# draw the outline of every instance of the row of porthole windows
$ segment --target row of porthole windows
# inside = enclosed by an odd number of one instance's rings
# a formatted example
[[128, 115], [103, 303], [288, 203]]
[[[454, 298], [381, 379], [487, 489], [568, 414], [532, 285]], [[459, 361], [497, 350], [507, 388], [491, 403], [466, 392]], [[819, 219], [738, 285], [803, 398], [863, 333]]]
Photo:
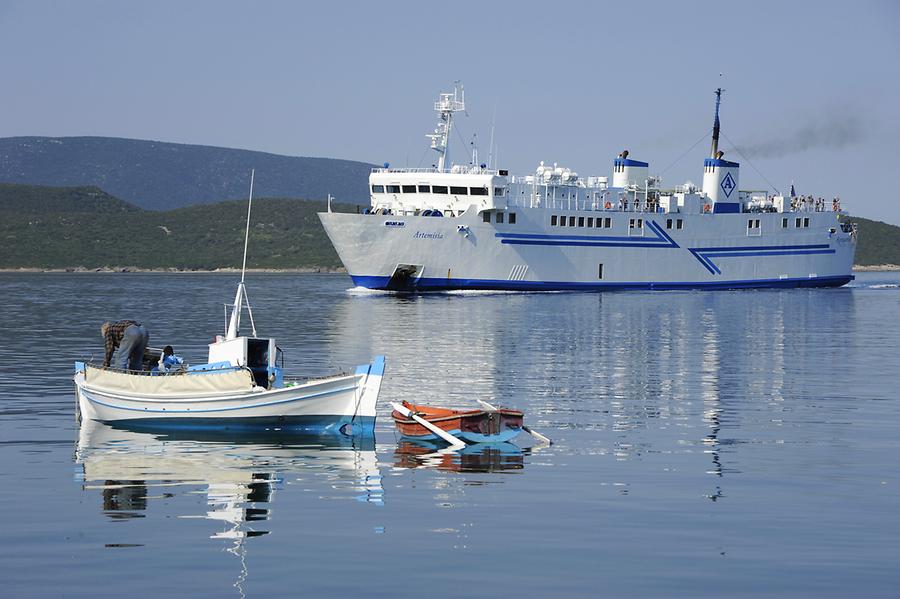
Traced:
[[551, 215], [550, 222], [551, 226], [570, 227], [605, 228], [612, 228], [612, 219], [609, 217], [593, 217], [557, 215]]
[[[454, 195], [462, 195], [485, 196], [489, 195], [489, 187], [479, 187], [446, 186], [432, 185], [371, 185], [372, 193], [386, 193], [397, 194], [402, 193], [406, 194], [415, 193], [429, 193], [445, 195], [449, 194]], [[505, 188], [494, 188], [494, 197], [502, 197], [505, 193]]]
[[[503, 224], [505, 220], [504, 215], [506, 214], [502, 211], [495, 211], [495, 222], [498, 224]], [[508, 212], [508, 224], [516, 224], [517, 220], [516, 213], [512, 212]], [[482, 214], [484, 223], [491, 223], [491, 211], [484, 211]]]

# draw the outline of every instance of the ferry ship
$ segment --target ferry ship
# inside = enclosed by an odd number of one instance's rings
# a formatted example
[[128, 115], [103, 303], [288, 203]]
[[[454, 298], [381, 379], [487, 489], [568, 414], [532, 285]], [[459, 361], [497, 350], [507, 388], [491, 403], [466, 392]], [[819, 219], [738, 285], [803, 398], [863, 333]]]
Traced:
[[721, 88], [717, 89], [710, 156], [704, 160], [702, 189], [689, 184], [664, 190], [658, 177], [650, 176], [649, 163], [634, 159], [626, 150], [613, 160], [612, 176], [581, 177], [573, 170], [541, 162], [533, 174], [519, 177], [477, 162], [476, 154], [468, 164], [449, 163], [448, 147], [454, 114], [465, 109], [465, 92], [459, 84], [451, 92], [441, 93], [433, 107], [440, 117], [430, 143], [439, 158], [432, 168], [374, 168], [369, 178], [371, 207], [358, 214], [327, 211], [318, 216], [354, 283], [365, 288], [404, 291], [468, 289], [497, 290], [715, 289], [843, 286], [851, 281], [857, 233], [854, 223], [843, 222], [840, 201], [801, 197], [790, 196], [739, 190], [739, 163], [724, 158], [719, 148]]

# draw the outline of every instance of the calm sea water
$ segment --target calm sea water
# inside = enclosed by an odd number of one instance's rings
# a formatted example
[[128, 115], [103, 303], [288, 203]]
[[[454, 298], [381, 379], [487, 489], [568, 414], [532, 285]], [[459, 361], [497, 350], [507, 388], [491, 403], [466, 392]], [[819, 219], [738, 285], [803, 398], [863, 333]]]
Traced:
[[[222, 305], [232, 297], [235, 275], [0, 274], [4, 308], [0, 313], [0, 500], [3, 504], [0, 561], [5, 596], [318, 596], [336, 592], [361, 596], [721, 596], [896, 597], [900, 592], [900, 353], [900, 274], [870, 273], [841, 290], [571, 294], [457, 293], [407, 297], [353, 290], [347, 277], [336, 275], [253, 275], [247, 281], [260, 333], [278, 337], [290, 373], [314, 375], [348, 369], [380, 352], [389, 356], [375, 443], [327, 447], [311, 439], [257, 436], [240, 439], [142, 434], [75, 422], [72, 360], [103, 356], [98, 324], [108, 319], [137, 318], [148, 324], [154, 346], [170, 343], [191, 362], [205, 362], [205, 344], [225, 327]], [[522, 450], [510, 445], [452, 455], [429, 455], [430, 448], [400, 443], [389, 420], [387, 402], [404, 399], [449, 406], [472, 406], [477, 398], [525, 410], [528, 423], [555, 440], [553, 447]]]

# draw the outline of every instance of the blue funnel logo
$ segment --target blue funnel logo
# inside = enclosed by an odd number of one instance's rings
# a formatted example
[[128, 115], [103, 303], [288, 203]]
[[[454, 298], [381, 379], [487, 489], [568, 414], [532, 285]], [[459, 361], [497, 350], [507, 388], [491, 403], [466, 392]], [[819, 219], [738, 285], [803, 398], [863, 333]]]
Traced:
[[727, 173], [726, 176], [721, 183], [720, 186], [727, 197], [730, 197], [730, 195], [733, 191], [735, 187], [735, 183], [730, 173]]

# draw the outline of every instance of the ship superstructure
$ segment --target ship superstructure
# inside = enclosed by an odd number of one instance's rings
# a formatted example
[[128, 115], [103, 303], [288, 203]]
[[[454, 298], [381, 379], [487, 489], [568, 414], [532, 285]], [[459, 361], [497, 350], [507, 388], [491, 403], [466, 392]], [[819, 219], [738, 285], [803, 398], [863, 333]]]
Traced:
[[483, 289], [533, 290], [638, 288], [645, 289], [842, 286], [853, 279], [851, 272], [856, 244], [856, 227], [839, 219], [843, 214], [839, 201], [739, 190], [739, 163], [727, 160], [719, 147], [721, 89], [717, 90], [711, 153], [704, 161], [702, 188], [687, 184], [671, 189], [662, 188], [659, 177], [650, 176], [649, 164], [622, 152], [613, 161], [613, 176], [581, 176], [570, 169], [541, 162], [533, 174], [519, 177], [477, 162], [476, 156], [467, 164], [449, 163], [449, 141], [454, 113], [465, 110], [464, 92], [459, 85], [450, 93], [442, 93], [435, 105], [440, 121], [430, 140], [439, 160], [431, 168], [374, 168], [369, 178], [371, 205], [365, 214], [320, 213], [322, 224], [354, 282], [363, 287], [394, 290]]

